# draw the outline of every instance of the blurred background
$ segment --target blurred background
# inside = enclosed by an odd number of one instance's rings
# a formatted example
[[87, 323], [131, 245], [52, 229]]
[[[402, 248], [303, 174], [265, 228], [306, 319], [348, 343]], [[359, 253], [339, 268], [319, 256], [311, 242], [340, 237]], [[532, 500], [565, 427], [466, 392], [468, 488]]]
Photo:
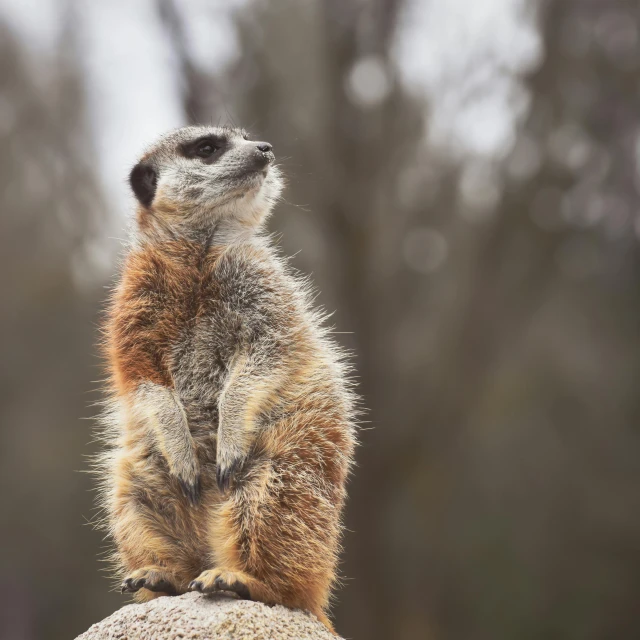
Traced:
[[337, 594], [335, 616], [338, 633], [356, 640], [629, 639], [640, 630], [640, 331], [640, 5], [634, 0], [125, 0], [0, 0], [0, 478], [0, 639], [70, 639], [126, 602], [110, 585], [99, 557], [108, 544], [94, 528], [92, 480], [86, 472], [101, 371], [96, 346], [100, 315], [132, 209], [125, 176], [143, 147], [166, 130], [189, 122], [239, 124], [272, 143], [290, 184], [269, 226], [299, 269], [311, 273], [343, 343], [355, 351], [360, 391], [369, 410], [348, 503], [342, 588]]

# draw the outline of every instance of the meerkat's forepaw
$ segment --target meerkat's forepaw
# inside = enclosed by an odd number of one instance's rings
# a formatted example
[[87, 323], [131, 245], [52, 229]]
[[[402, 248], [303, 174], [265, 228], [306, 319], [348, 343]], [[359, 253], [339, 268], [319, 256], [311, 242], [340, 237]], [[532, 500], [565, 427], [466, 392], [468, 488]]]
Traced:
[[172, 573], [160, 567], [147, 567], [136, 570], [124, 579], [121, 585], [121, 593], [134, 593], [143, 588], [156, 593], [160, 592], [172, 595], [178, 593], [178, 589], [175, 585], [175, 578]]
[[244, 461], [244, 457], [238, 457], [226, 462], [219, 459], [218, 462], [216, 472], [216, 480], [220, 491], [224, 492], [228, 490], [238, 471], [242, 468]]
[[181, 477], [178, 477], [178, 481], [180, 485], [183, 494], [193, 507], [199, 503], [201, 491], [201, 481], [199, 475], [194, 478], [189, 480], [186, 480]]
[[216, 478], [219, 489], [224, 492], [230, 487], [245, 464], [247, 457], [246, 447], [225, 437], [220, 433], [218, 440], [217, 447], [217, 461]]
[[219, 568], [204, 571], [204, 572], [189, 584], [189, 590], [209, 594], [223, 591], [236, 593], [242, 599], [251, 599], [251, 594], [246, 582], [250, 581], [240, 572], [229, 571]]
[[199, 466], [195, 457], [187, 457], [187, 460], [180, 460], [181, 464], [176, 464], [171, 468], [171, 472], [175, 477], [184, 496], [192, 506], [196, 506], [200, 502], [201, 488], [201, 478]]

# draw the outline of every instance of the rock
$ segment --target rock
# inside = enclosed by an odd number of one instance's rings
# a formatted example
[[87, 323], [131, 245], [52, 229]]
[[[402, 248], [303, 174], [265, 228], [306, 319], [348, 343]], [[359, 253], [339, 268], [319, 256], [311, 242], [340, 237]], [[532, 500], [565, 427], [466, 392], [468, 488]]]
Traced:
[[335, 636], [311, 614], [298, 610], [294, 610], [278, 605], [271, 607], [262, 603], [235, 599], [222, 595], [204, 596], [195, 592], [176, 597], [161, 597], [146, 603], [125, 606], [80, 635], [76, 640], [290, 640], [337, 640]]

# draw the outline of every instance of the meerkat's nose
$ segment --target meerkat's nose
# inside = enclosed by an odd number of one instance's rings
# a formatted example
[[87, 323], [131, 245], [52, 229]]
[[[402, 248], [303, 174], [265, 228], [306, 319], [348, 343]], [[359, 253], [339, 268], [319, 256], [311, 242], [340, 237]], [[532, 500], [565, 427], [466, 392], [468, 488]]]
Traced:
[[245, 148], [248, 153], [247, 159], [249, 163], [248, 170], [262, 171], [275, 160], [271, 143], [260, 141], [256, 142], [245, 143], [246, 147]]

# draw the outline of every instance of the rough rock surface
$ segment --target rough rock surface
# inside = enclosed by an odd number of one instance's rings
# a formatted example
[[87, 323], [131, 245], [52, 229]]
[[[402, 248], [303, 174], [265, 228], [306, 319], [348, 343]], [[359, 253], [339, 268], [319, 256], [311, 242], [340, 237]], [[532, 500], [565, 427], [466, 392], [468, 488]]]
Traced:
[[281, 606], [270, 607], [261, 603], [235, 599], [221, 595], [208, 597], [193, 592], [177, 597], [162, 597], [143, 604], [133, 604], [124, 607], [78, 636], [77, 640], [172, 640], [176, 639], [193, 640], [336, 640], [336, 636], [332, 635], [313, 615], [297, 610], [291, 610]]

